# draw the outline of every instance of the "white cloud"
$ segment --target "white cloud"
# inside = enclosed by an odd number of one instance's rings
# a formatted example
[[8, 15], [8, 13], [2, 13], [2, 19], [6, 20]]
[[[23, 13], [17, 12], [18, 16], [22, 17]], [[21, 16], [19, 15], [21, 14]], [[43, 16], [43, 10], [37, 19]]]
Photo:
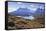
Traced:
[[32, 5], [26, 8], [30, 9], [33, 13], [38, 9], [38, 8], [33, 5]]
[[20, 7], [16, 8], [13, 8], [9, 7], [8, 9], [8, 13], [15, 11]]
[[30, 20], [36, 19], [32, 16], [27, 16], [29, 17], [21, 17], [27, 19], [32, 19]]
[[22, 2], [17, 2], [17, 4], [22, 4]]
[[37, 9], [38, 8], [29, 7], [27, 8], [33, 11], [36, 11]]

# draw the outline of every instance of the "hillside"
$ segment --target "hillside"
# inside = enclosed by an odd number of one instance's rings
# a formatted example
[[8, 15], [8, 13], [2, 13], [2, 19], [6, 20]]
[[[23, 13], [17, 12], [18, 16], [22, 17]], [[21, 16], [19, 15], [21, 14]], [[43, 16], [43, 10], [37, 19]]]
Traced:
[[8, 14], [8, 22], [9, 26], [8, 24], [8, 29], [28, 29], [32, 28], [30, 29], [35, 28], [44, 28], [45, 26], [44, 25], [45, 21], [44, 20], [44, 16], [42, 17], [43, 16], [39, 17], [38, 17], [34, 20], [25, 19], [20, 17], [14, 16]]

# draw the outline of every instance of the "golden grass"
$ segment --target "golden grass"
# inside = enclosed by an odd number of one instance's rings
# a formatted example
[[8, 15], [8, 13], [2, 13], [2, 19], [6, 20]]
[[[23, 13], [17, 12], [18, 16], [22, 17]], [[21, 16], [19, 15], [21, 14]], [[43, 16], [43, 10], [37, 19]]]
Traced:
[[[41, 21], [44, 19], [39, 20], [37, 19], [33, 20], [35, 21], [24, 19], [20, 17], [12, 16], [7, 17], [10, 19], [7, 19], [11, 22], [13, 22], [15, 25], [16, 29], [20, 28], [24, 29], [24, 28], [28, 29], [26, 28], [40, 28], [44, 27], [44, 24], [40, 24], [44, 22]], [[40, 21], [42, 22], [37, 22]], [[12, 20], [13, 21], [11, 21], [11, 20]]]

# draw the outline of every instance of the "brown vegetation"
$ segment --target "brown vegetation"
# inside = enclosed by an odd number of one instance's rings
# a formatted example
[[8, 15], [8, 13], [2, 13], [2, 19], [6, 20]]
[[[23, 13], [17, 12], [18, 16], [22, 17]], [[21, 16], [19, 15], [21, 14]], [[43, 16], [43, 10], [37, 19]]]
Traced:
[[[24, 19], [20, 17], [17, 17], [17, 16], [12, 16], [10, 15], [8, 16], [8, 24], [10, 24], [11, 27], [15, 27], [15, 29], [30, 29], [30, 28], [43, 28], [43, 27], [46, 27], [44, 26], [44, 23], [45, 22], [43, 17], [39, 17], [34, 20], [33, 22], [32, 20], [27, 20], [27, 19]], [[9, 25], [8, 26], [9, 27]], [[11, 23], [11, 24], [10, 23]], [[9, 29], [9, 28], [8, 29]]]

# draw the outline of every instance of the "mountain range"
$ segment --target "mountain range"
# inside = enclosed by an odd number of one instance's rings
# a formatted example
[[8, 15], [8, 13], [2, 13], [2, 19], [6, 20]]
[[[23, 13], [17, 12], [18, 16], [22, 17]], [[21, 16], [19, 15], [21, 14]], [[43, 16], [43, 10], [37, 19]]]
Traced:
[[17, 10], [9, 13], [10, 15], [19, 16], [27, 16], [36, 15], [40, 15], [45, 14], [45, 13], [44, 9], [42, 9], [38, 8], [33, 14], [32, 12], [34, 11], [27, 8], [20, 8]]

